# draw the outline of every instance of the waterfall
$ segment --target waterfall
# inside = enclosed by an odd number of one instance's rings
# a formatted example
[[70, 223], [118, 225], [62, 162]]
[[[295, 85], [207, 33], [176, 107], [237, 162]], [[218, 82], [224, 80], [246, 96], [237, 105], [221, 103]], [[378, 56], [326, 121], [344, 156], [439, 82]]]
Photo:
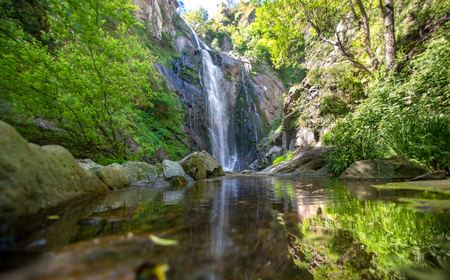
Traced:
[[217, 159], [225, 171], [231, 171], [235, 169], [238, 160], [234, 135], [232, 135], [232, 128], [230, 106], [228, 103], [227, 92], [224, 87], [223, 74], [220, 68], [215, 65], [209, 52], [209, 47], [201, 41], [195, 31], [191, 29], [198, 50], [201, 52], [203, 68], [202, 79], [207, 96], [208, 106], [208, 119], [209, 117], [208, 130], [210, 135], [213, 156]]

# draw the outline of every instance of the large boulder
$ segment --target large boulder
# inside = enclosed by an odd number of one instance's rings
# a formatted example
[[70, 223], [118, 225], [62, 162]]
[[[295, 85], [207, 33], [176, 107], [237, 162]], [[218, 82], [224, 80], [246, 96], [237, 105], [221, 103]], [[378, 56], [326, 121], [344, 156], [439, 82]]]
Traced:
[[162, 161], [164, 179], [168, 181], [173, 185], [178, 186], [184, 186], [193, 181], [192, 178], [187, 175], [180, 163], [173, 161], [167, 160]]
[[151, 182], [161, 178], [163, 178], [162, 168], [155, 165], [151, 165], [147, 163], [143, 162], [129, 161], [122, 165], [125, 169], [126, 174], [132, 183], [141, 182], [145, 181], [146, 182]]
[[215, 177], [224, 176], [224, 172], [221, 166], [213, 156], [203, 150], [202, 152], [195, 152], [187, 156], [179, 162], [186, 173], [196, 180], [204, 179], [208, 177]]
[[40, 146], [28, 143], [13, 127], [0, 120], [0, 222], [14, 222], [16, 217], [35, 213], [42, 209], [55, 206], [67, 200], [83, 194], [104, 192], [108, 190], [107, 186], [93, 174], [81, 168], [71, 154], [61, 146]]
[[164, 180], [163, 169], [161, 165], [151, 165], [145, 162], [141, 162], [129, 161], [122, 165], [126, 169], [126, 173], [130, 180], [132, 185], [141, 186], [148, 186], [160, 188], [161, 187], [166, 187], [170, 185], [169, 182]]
[[263, 170], [262, 173], [272, 175], [299, 176], [332, 176], [333, 174], [330, 170], [327, 164], [327, 159], [330, 149], [329, 147], [307, 147], [303, 148], [299, 148], [296, 153], [293, 159], [282, 162], [279, 164], [271, 166]]
[[423, 167], [416, 163], [403, 159], [392, 159], [388, 160], [382, 159], [377, 160], [364, 160], [355, 162], [342, 173], [340, 179], [357, 180], [406, 180], [416, 178], [416, 177], [430, 173], [430, 172], [427, 168]]
[[94, 174], [98, 176], [110, 189], [115, 190], [125, 188], [131, 185], [131, 181], [127, 174], [127, 170], [119, 164], [114, 163], [107, 166], [98, 167], [91, 170], [95, 173]]

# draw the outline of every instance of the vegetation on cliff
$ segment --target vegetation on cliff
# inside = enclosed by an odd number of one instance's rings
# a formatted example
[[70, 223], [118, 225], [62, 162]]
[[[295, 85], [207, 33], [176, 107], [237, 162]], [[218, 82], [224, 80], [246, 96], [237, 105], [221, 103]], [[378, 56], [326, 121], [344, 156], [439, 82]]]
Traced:
[[0, 90], [1, 118], [14, 124], [28, 140], [44, 144], [52, 143], [63, 144], [77, 157], [88, 157], [98, 160], [150, 157], [159, 149], [165, 149], [172, 157], [179, 158], [187, 152], [181, 127], [184, 114], [177, 96], [168, 90], [153, 65], [156, 57], [146, 40], [144, 27], [132, 15], [136, 7], [128, 0], [100, 1], [96, 0], [84, 1], [21, 1], [1, 0], [0, 59]]
[[[450, 3], [446, 1], [422, 0], [342, 1], [302, 0], [245, 1], [223, 7], [217, 16], [209, 20], [204, 11], [195, 11], [188, 14], [188, 18], [202, 35], [214, 45], [223, 46], [221, 38], [231, 37], [234, 52], [258, 61], [264, 61], [276, 69], [290, 69], [290, 82], [298, 83], [304, 79], [302, 72], [306, 71], [306, 83], [321, 94], [319, 116], [324, 121], [316, 121], [311, 129], [324, 131], [321, 141], [334, 147], [329, 159], [330, 167], [339, 174], [352, 163], [363, 159], [386, 158], [398, 156], [415, 160], [434, 169], [448, 169], [450, 165], [450, 125], [449, 54], [449, 17]], [[300, 127], [305, 125], [305, 118], [313, 118], [306, 110], [289, 115], [289, 127]], [[306, 98], [303, 94], [298, 98]]]

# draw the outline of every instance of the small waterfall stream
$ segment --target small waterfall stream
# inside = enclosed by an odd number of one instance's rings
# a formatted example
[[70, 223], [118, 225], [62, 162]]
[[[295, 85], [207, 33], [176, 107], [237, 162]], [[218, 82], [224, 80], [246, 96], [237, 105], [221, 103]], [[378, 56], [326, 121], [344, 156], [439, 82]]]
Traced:
[[201, 41], [195, 31], [191, 29], [195, 41], [198, 49], [201, 52], [203, 68], [202, 79], [207, 96], [208, 106], [208, 115], [209, 123], [208, 128], [210, 136], [213, 156], [217, 159], [226, 171], [232, 171], [235, 169], [238, 159], [236, 145], [232, 131], [230, 106], [228, 103], [227, 93], [224, 87], [223, 74], [220, 68], [215, 65], [209, 51], [209, 47]]

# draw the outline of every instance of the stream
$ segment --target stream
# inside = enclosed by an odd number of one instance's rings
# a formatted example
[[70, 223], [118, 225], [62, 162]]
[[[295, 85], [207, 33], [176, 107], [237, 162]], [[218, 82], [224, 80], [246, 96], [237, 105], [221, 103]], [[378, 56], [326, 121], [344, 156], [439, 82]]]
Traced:
[[100, 196], [78, 199], [24, 220], [23, 231], [14, 238], [18, 241], [2, 254], [0, 279], [166, 279], [218, 279], [329, 279], [331, 274], [336, 279], [383, 279], [406, 275], [435, 275], [444, 279], [449, 267], [450, 216], [448, 212], [432, 209], [414, 209], [398, 200], [402, 197], [434, 196], [434, 194], [407, 191], [377, 190], [368, 184], [358, 183], [346, 184], [323, 178], [282, 178], [259, 176], [229, 175], [223, 178], [200, 181], [188, 188], [155, 189], [136, 187], [113, 192]]

